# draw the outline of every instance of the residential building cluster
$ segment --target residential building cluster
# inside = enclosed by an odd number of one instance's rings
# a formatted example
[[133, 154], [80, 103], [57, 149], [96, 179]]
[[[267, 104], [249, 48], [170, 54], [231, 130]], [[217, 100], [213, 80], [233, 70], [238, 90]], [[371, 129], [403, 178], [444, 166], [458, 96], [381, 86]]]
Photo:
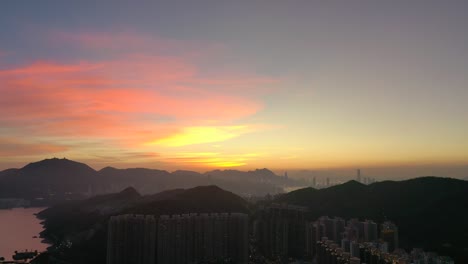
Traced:
[[377, 264], [454, 264], [450, 258], [437, 256], [435, 253], [428, 253], [415, 249], [409, 254], [399, 248], [398, 228], [394, 223], [387, 221], [381, 224], [379, 229], [378, 224], [371, 220], [361, 221], [357, 219], [351, 219], [345, 223], [345, 220], [337, 217], [331, 218], [324, 216], [315, 221], [307, 224], [306, 242], [307, 241], [306, 249], [308, 257], [315, 258], [318, 264], [352, 264], [356, 263]]
[[279, 263], [287, 263], [293, 259], [314, 261], [318, 264], [440, 264], [454, 264], [450, 258], [438, 256], [434, 253], [429, 253], [414, 249], [410, 254], [399, 248], [399, 238], [398, 227], [393, 223], [388, 221], [379, 225], [372, 220], [351, 219], [347, 221], [343, 218], [323, 216], [314, 221], [306, 221], [307, 208], [282, 204], [273, 204], [259, 210], [258, 216], [254, 223], [254, 230], [255, 244], [260, 254]]
[[374, 242], [351, 242], [349, 249], [343, 247], [333, 241], [325, 237], [323, 237], [321, 241], [317, 241], [316, 246], [316, 252], [315, 259], [317, 264], [391, 264], [454, 264], [454, 261], [450, 257], [439, 256], [435, 253], [431, 252], [425, 252], [420, 249], [413, 249], [409, 254], [400, 249], [390, 253], [386, 252], [385, 244], [378, 241]]
[[408, 254], [403, 250], [399, 248], [399, 237], [398, 228], [394, 223], [387, 221], [379, 225], [371, 220], [360, 221], [359, 219], [351, 219], [347, 221], [339, 217], [331, 218], [327, 216], [322, 216], [316, 221], [307, 223], [306, 234], [306, 255], [310, 258], [315, 258], [318, 264], [360, 264], [364, 263], [369, 264], [453, 264], [452, 260], [448, 258], [438, 256], [433, 253], [420, 252], [420, 254]]
[[170, 215], [163, 215], [158, 218], [151, 215], [121, 215], [111, 217], [108, 227], [107, 264], [162, 264], [193, 263], [223, 261], [230, 263], [248, 263], [248, 215], [240, 213], [192, 213], [194, 214]]

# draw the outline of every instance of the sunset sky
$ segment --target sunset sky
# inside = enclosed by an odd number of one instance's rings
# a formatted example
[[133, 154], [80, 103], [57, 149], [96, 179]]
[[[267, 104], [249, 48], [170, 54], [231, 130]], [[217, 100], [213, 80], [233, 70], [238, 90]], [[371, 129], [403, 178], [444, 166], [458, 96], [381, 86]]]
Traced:
[[458, 1], [214, 1], [208, 1], [2, 1], [0, 5], [0, 169], [23, 166], [29, 162], [54, 157], [65, 157], [86, 163], [97, 169], [107, 166], [120, 167], [145, 167], [171, 170], [188, 169], [203, 171], [220, 168], [250, 169], [267, 167], [275, 170], [365, 168], [375, 171], [376, 176], [397, 172], [401, 175], [431, 175], [468, 177], [468, 1]]

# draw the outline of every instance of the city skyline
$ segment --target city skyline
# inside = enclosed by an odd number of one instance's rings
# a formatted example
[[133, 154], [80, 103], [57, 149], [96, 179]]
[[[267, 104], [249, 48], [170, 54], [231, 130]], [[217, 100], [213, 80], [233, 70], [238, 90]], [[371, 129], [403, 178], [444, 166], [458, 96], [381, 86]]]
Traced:
[[261, 2], [199, 1], [191, 3], [157, 1], [134, 4], [119, 2], [68, 2], [44, 1], [40, 3], [19, 4], [12, 2], [3, 3], [0, 18], [0, 169], [23, 166], [30, 162], [52, 157], [67, 158], [84, 162], [97, 169], [107, 166], [122, 168], [143, 167], [171, 170], [186, 169], [205, 171], [219, 168], [246, 170], [265, 167], [277, 171], [311, 170], [350, 171], [351, 178], [359, 167], [371, 177], [391, 178], [433, 175], [468, 178], [467, 106], [468, 36], [465, 29], [467, 4], [462, 1], [393, 1], [389, 3], [364, 2], [318, 3], [299, 1], [294, 5], [281, 2]]

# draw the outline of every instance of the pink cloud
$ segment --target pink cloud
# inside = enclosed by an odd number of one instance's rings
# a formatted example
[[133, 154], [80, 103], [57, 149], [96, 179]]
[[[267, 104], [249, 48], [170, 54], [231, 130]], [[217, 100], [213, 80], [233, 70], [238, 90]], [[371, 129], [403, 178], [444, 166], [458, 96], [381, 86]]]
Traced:
[[[273, 88], [270, 84], [278, 83], [279, 79], [275, 78], [250, 74], [245, 71], [234, 70], [229, 68], [231, 64], [225, 64], [213, 67], [217, 69], [215, 74], [203, 77], [198, 75], [198, 68], [194, 65], [198, 62], [207, 62], [207, 59], [219, 56], [223, 56], [230, 51], [223, 43], [210, 43], [194, 40], [179, 40], [136, 33], [128, 30], [113, 33], [85, 31], [75, 32], [54, 32], [49, 35], [51, 43], [67, 44], [91, 53], [97, 52], [100, 56], [107, 54], [114, 57], [116, 56], [122, 58], [122, 53], [124, 56], [124, 60], [137, 62], [134, 64], [143, 63], [141, 70], [151, 69], [150, 75], [153, 75], [158, 72], [157, 69], [148, 68], [145, 62], [158, 60], [160, 62], [159, 67], [166, 68], [166, 64], [171, 64], [171, 67], [179, 67], [179, 71], [173, 72], [178, 74], [183, 73], [190, 73], [183, 78], [192, 77], [190, 80], [191, 85], [202, 85], [206, 88], [211, 87], [233, 92], [237, 90], [248, 91], [258, 95]], [[167, 54], [162, 58], [160, 54]], [[185, 79], [178, 79], [182, 81], [188, 81]], [[153, 63], [150, 67], [156, 67]], [[172, 76], [166, 73], [166, 77]], [[244, 69], [245, 66], [238, 66]], [[177, 75], [171, 77], [180, 77]]]
[[69, 73], [80, 72], [88, 70], [92, 70], [92, 69], [100, 66], [96, 65], [92, 65], [88, 64], [80, 63], [73, 65], [60, 65], [47, 62], [39, 61], [32, 64], [23, 67], [6, 70], [0, 71], [0, 75], [4, 75], [7, 76], [12, 75], [27, 76], [31, 75], [44, 74], [49, 75], [56, 74]]
[[125, 49], [124, 45], [143, 48], [136, 53], [131, 51], [99, 60], [82, 60], [70, 63], [63, 63], [51, 60], [36, 61], [22, 66], [0, 70], [0, 107], [2, 114], [0, 118], [0, 126], [16, 129], [39, 136], [94, 137], [116, 138], [126, 142], [145, 142], [168, 136], [181, 130], [181, 125], [196, 125], [208, 121], [218, 124], [229, 124], [237, 120], [253, 115], [261, 109], [263, 104], [257, 97], [252, 97], [253, 92], [246, 92], [275, 83], [274, 79], [236, 72], [205, 76], [201, 73], [196, 63], [184, 56], [161, 56], [149, 51], [146, 55], [144, 48], [157, 43], [156, 40], [134, 35], [67, 35], [62, 36], [85, 49], [92, 48], [103, 48], [116, 41], [120, 43], [113, 48]]
[[[133, 79], [123, 73], [119, 75], [118, 70], [122, 70], [114, 64], [110, 67], [109, 79], [104, 79], [102, 72], [107, 68], [103, 67], [96, 67], [100, 74], [86, 67], [82, 71], [79, 65], [63, 65], [63, 69], [57, 64], [41, 64], [45, 67], [39, 70], [36, 65], [22, 68], [0, 71], [0, 78], [4, 85], [0, 87], [2, 94], [0, 101], [4, 113], [16, 118], [58, 117], [63, 116], [71, 117], [78, 116], [88, 113], [95, 114], [108, 112], [117, 113], [127, 113], [154, 114], [177, 118], [224, 119], [228, 120], [240, 118], [254, 113], [260, 108], [260, 104], [252, 99], [194, 89], [191, 94], [168, 95], [163, 92], [174, 85], [179, 89], [176, 83], [184, 77], [171, 79], [176, 73], [171, 72], [168, 77], [162, 71], [151, 77], [146, 70], [136, 70], [137, 75]], [[123, 66], [123, 70], [134, 65], [130, 62]], [[158, 84], [166, 89], [158, 89]], [[141, 78], [137, 77], [141, 72]]]

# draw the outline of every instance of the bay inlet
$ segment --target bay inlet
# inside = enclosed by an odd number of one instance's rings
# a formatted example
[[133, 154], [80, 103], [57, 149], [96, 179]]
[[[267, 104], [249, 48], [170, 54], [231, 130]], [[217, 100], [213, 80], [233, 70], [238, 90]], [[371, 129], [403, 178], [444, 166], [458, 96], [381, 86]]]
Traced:
[[41, 242], [42, 238], [39, 237], [39, 233], [43, 230], [43, 226], [40, 224], [41, 220], [37, 218], [35, 214], [46, 208], [14, 208], [12, 209], [0, 209], [0, 257], [4, 257], [7, 260], [11, 260], [15, 251], [19, 251], [19, 252], [27, 250], [32, 251], [36, 250], [40, 252], [45, 250], [49, 245]]

